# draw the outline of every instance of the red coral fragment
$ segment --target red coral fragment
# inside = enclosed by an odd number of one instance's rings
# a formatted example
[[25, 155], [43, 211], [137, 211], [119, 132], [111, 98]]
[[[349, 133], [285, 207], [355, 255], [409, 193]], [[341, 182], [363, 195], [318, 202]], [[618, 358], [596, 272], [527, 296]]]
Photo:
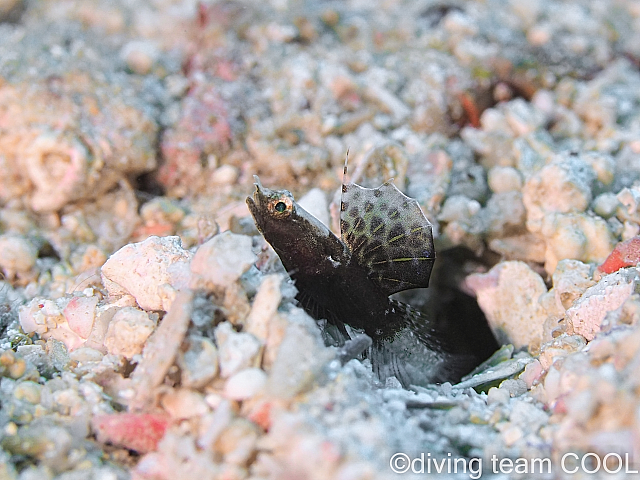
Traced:
[[618, 244], [613, 251], [602, 264], [598, 268], [599, 271], [606, 274], [612, 273], [624, 267], [636, 266], [640, 261], [640, 236], [636, 236]]
[[272, 403], [268, 401], [265, 401], [260, 403], [249, 413], [248, 418], [253, 422], [262, 428], [266, 431], [268, 431], [271, 425], [272, 419], [271, 417]]
[[458, 93], [458, 98], [465, 113], [468, 122], [472, 127], [476, 128], [480, 128], [480, 110], [475, 100], [469, 93], [465, 92]]
[[156, 450], [159, 442], [162, 438], [169, 424], [168, 416], [162, 414], [113, 413], [94, 416], [92, 426], [100, 442], [112, 444], [142, 453], [146, 453]]

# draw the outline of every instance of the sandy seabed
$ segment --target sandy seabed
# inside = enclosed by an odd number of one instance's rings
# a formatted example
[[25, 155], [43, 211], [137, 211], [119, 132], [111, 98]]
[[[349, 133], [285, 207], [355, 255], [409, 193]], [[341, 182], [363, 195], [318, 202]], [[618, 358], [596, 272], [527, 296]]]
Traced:
[[[0, 270], [0, 479], [277, 479], [480, 478], [593, 478], [593, 473], [632, 476], [640, 467], [640, 215], [640, 5], [635, 1], [322, 1], [197, 1], [1, 0], [0, 5]], [[402, 387], [398, 381], [376, 379], [368, 360], [340, 362], [340, 348], [326, 346], [317, 322], [296, 305], [296, 292], [273, 251], [257, 232], [245, 203], [257, 174], [266, 187], [289, 189], [306, 209], [337, 232], [343, 158], [348, 149], [353, 181], [372, 188], [391, 178], [404, 193], [416, 199], [433, 225], [438, 258], [465, 251], [465, 260], [441, 276], [455, 289], [475, 298], [502, 348], [461, 383]], [[428, 291], [413, 296], [429, 312]]]

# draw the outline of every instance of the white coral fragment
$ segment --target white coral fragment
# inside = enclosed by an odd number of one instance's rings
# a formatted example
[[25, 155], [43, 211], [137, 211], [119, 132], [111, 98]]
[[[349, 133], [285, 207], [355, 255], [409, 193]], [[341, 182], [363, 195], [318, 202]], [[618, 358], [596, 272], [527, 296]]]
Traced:
[[46, 340], [50, 338], [63, 342], [69, 352], [84, 345], [84, 340], [70, 326], [63, 314], [64, 307], [68, 299], [63, 298], [56, 301], [34, 298], [30, 303], [19, 308], [19, 319], [21, 327], [25, 333], [36, 333]]
[[580, 297], [587, 288], [591, 287], [595, 283], [592, 278], [592, 273], [593, 267], [589, 265], [573, 259], [564, 259], [559, 262], [552, 276], [553, 286], [548, 293], [543, 296], [542, 302], [549, 314], [564, 317], [565, 311], [573, 305], [574, 301]]
[[191, 388], [202, 388], [215, 378], [218, 371], [218, 350], [212, 341], [206, 337], [194, 337], [189, 338], [190, 348], [183, 354], [179, 354], [177, 362], [181, 369], [181, 384], [186, 387]]
[[624, 221], [631, 221], [636, 223], [640, 223], [640, 188], [635, 186], [631, 188], [624, 188], [618, 193], [616, 197], [620, 205], [616, 215], [619, 220]]
[[544, 220], [541, 232], [546, 240], [545, 263], [545, 269], [548, 273], [552, 273], [561, 259], [574, 259], [584, 262], [603, 262], [613, 249], [615, 245], [614, 238], [605, 220], [597, 216], [584, 213], [570, 213], [550, 215]]
[[110, 296], [116, 297], [124, 295], [132, 295], [141, 308], [147, 310], [168, 310], [173, 300], [173, 291], [186, 287], [189, 277], [189, 264], [192, 254], [182, 248], [180, 238], [176, 236], [162, 237], [152, 236], [142, 242], [126, 245], [112, 255], [102, 267], [102, 281]]
[[527, 210], [527, 228], [534, 233], [541, 231], [543, 221], [548, 214], [557, 213], [584, 212], [592, 200], [591, 183], [595, 178], [595, 174], [589, 165], [580, 160], [574, 159], [570, 161], [557, 161], [545, 166], [528, 180], [523, 189], [523, 202]]
[[147, 313], [136, 308], [132, 307], [126, 307], [116, 312], [109, 325], [104, 342], [109, 354], [123, 355], [130, 360], [134, 355], [141, 353], [147, 339], [155, 329], [155, 323], [149, 317]]
[[191, 263], [191, 271], [202, 278], [206, 282], [221, 287], [226, 287], [234, 282], [256, 262], [257, 258], [252, 251], [252, 241], [249, 236], [234, 234], [229, 231], [225, 231], [205, 243], [197, 250]]
[[317, 381], [323, 367], [334, 354], [325, 347], [320, 333], [313, 319], [302, 310], [296, 309], [290, 312], [288, 317], [289, 323], [286, 328], [284, 337], [279, 345], [277, 355], [271, 369], [266, 388], [267, 392], [275, 397], [287, 399], [303, 391]]
[[48, 212], [57, 210], [69, 202], [82, 196], [86, 190], [86, 184], [87, 166], [89, 162], [89, 152], [77, 138], [62, 138], [62, 136], [51, 133], [45, 133], [36, 138], [28, 147], [24, 157], [26, 171], [35, 188], [31, 201], [31, 206], [35, 211]]
[[270, 330], [269, 326], [272, 318], [276, 313], [279, 305], [282, 299], [282, 294], [280, 290], [280, 286], [282, 282], [280, 275], [272, 274], [264, 278], [261, 283], [248, 316], [245, 322], [247, 332], [252, 334], [261, 340], [267, 342]]
[[506, 344], [511, 343], [517, 348], [533, 344], [537, 344], [541, 341], [543, 330], [543, 324], [547, 316], [545, 311], [539, 301], [540, 297], [547, 292], [543, 279], [526, 264], [518, 261], [501, 262], [485, 274], [475, 274], [467, 277], [467, 284], [476, 294], [479, 305], [485, 314], [491, 328], [499, 343]]
[[592, 340], [599, 331], [602, 323], [608, 313], [617, 309], [633, 294], [640, 278], [635, 268], [620, 270], [604, 277], [595, 285], [586, 290], [583, 294], [566, 313], [568, 322], [575, 333], [583, 336], [588, 340]]

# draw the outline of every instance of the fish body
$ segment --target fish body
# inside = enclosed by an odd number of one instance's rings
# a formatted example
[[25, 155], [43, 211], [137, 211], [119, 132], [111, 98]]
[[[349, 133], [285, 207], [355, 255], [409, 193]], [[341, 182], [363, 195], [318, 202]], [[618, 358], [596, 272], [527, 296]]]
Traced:
[[345, 340], [350, 339], [345, 325], [367, 334], [374, 341], [368, 355], [378, 376], [383, 380], [393, 375], [405, 385], [447, 380], [442, 368], [434, 367], [447, 359], [446, 346], [426, 316], [393, 299], [388, 295], [412, 288], [427, 287], [435, 258], [431, 225], [416, 201], [404, 195], [390, 181], [373, 190], [353, 184], [343, 185], [340, 220], [341, 238], [333, 234], [326, 226], [296, 203], [291, 193], [285, 190], [272, 190], [261, 185], [256, 176], [256, 192], [246, 200], [259, 231], [276, 252], [298, 289], [297, 298], [304, 309], [316, 319], [324, 319], [340, 331]]

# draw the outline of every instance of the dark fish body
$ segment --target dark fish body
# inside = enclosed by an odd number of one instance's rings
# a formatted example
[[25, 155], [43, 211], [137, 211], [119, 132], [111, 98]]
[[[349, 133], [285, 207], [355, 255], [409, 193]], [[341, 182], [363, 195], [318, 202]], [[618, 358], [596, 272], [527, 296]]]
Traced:
[[405, 385], [450, 380], [447, 376], [448, 366], [441, 364], [451, 360], [446, 344], [424, 315], [399, 302], [389, 298], [391, 294], [408, 289], [427, 286], [435, 258], [431, 226], [416, 201], [405, 196], [390, 181], [375, 189], [364, 188], [354, 184], [343, 185], [340, 222], [341, 239], [332, 233], [327, 227], [297, 204], [287, 190], [273, 190], [263, 187], [256, 176], [256, 192], [246, 200], [259, 230], [278, 255], [298, 289], [298, 299], [305, 310], [316, 319], [324, 319], [339, 330], [345, 340], [349, 338], [345, 325], [365, 332], [374, 342], [368, 354], [381, 381], [393, 375]]

